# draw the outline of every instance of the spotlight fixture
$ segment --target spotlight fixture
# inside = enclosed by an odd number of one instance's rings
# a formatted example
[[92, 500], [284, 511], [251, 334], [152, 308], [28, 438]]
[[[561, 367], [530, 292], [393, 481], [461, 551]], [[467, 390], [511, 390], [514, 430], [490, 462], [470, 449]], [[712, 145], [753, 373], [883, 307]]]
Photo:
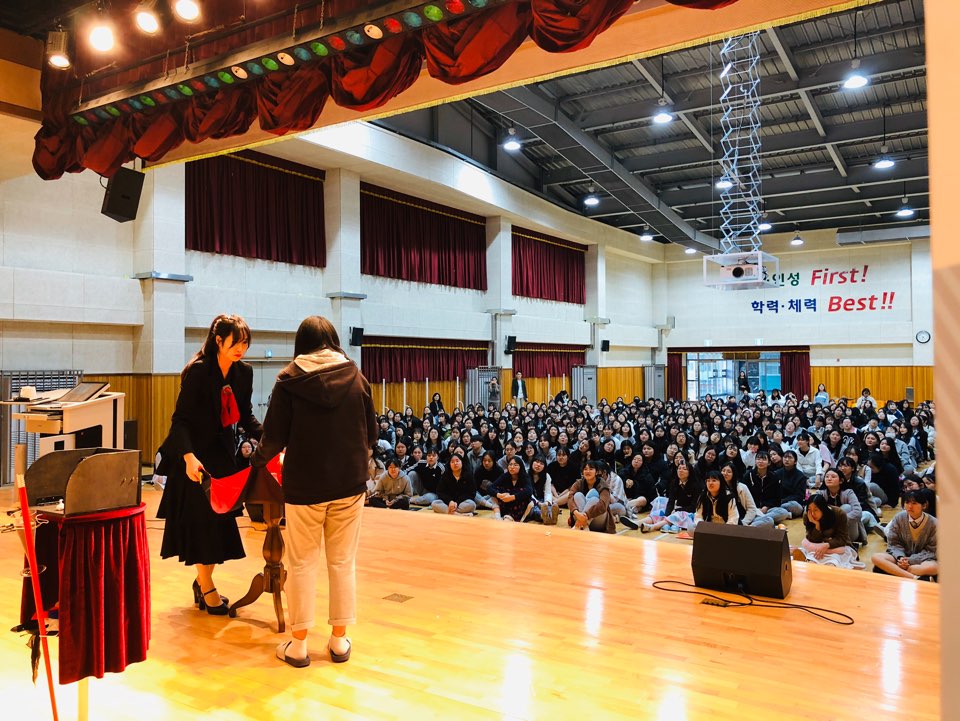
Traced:
[[645, 224], [643, 231], [639, 236], [641, 241], [646, 242], [654, 241], [654, 237], [650, 230], [649, 226]]
[[151, 0], [146, 0], [140, 2], [136, 10], [135, 21], [140, 30], [151, 35], [155, 34], [159, 31], [160, 25], [158, 17], [155, 11], [154, 2]]
[[114, 36], [111, 26], [99, 18], [91, 30], [89, 36], [89, 41], [94, 50], [101, 52], [107, 52], [113, 49], [114, 45]]
[[67, 33], [58, 27], [57, 30], [48, 32], [46, 42], [45, 53], [48, 64], [52, 67], [59, 69], [68, 69], [71, 65], [71, 61], [68, 54], [67, 43], [68, 42]]
[[886, 113], [887, 107], [885, 104], [882, 109], [883, 125], [883, 138], [880, 150], [882, 155], [871, 165], [876, 169], [881, 170], [886, 170], [894, 167], [896, 163], [894, 159], [888, 155], [889, 149], [886, 140]]
[[517, 134], [516, 127], [511, 127], [507, 129], [507, 134], [502, 144], [503, 149], [509, 152], [516, 152], [520, 150], [522, 146]]
[[200, 5], [194, 0], [177, 0], [174, 4], [174, 11], [179, 18], [186, 22], [194, 22], [200, 17]]
[[696, 253], [697, 252], [695, 248], [687, 247], [684, 252], [688, 255], [692, 255]]
[[860, 71], [860, 61], [858, 49], [858, 22], [861, 11], [857, 11], [854, 16], [854, 57], [851, 66], [851, 73], [844, 81], [842, 87], [848, 90], [854, 90], [862, 88], [869, 84], [869, 78]]
[[587, 207], [592, 208], [598, 206], [600, 202], [600, 198], [596, 194], [595, 187], [592, 183], [589, 187], [589, 193], [583, 199], [583, 204]]
[[790, 241], [790, 245], [796, 247], [804, 245], [804, 240], [801, 235], [799, 229], [797, 229], [794, 238]]

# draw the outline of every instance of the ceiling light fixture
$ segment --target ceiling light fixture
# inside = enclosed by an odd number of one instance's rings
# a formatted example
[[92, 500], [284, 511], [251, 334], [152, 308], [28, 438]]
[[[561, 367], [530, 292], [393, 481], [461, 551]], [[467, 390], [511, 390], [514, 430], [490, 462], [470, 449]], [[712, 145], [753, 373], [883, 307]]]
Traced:
[[854, 57], [851, 66], [851, 74], [847, 76], [843, 83], [843, 88], [849, 90], [854, 90], [862, 88], [869, 84], [869, 78], [860, 71], [861, 64], [858, 51], [858, 20], [861, 11], [857, 11], [854, 16]]
[[901, 218], [912, 218], [916, 212], [909, 204], [906, 188], [906, 182], [904, 182], [903, 187], [902, 204], [900, 208], [896, 213], [896, 217]]
[[760, 232], [764, 232], [768, 231], [772, 229], [772, 224], [766, 221], [764, 221], [759, 224], [758, 229]]
[[728, 190], [734, 187], [734, 182], [728, 177], [724, 176], [724, 177], [717, 181], [715, 188], [722, 190]]
[[797, 228], [794, 238], [790, 241], [790, 245], [796, 247], [804, 245], [805, 242], [800, 233], [799, 228]]
[[600, 202], [600, 198], [596, 194], [595, 187], [592, 183], [589, 187], [589, 193], [583, 199], [583, 203], [586, 207], [590, 207], [590, 208], [598, 206]]
[[174, 6], [174, 10], [177, 16], [182, 20], [186, 22], [195, 22], [201, 15], [199, 3], [194, 0], [176, 0]]
[[155, 4], [153, 0], [145, 0], [137, 6], [135, 17], [135, 21], [140, 30], [151, 35], [156, 34], [159, 30], [160, 26], [159, 19], [155, 11]]
[[507, 134], [502, 144], [503, 149], [510, 152], [515, 152], [521, 149], [522, 145], [517, 135], [517, 131], [515, 127], [511, 127], [507, 129]]
[[48, 32], [45, 49], [45, 54], [48, 64], [52, 67], [59, 69], [66, 69], [71, 66], [71, 62], [68, 52], [68, 39], [66, 31], [64, 31], [58, 26], [57, 30]]
[[896, 163], [894, 159], [888, 155], [889, 149], [887, 145], [886, 124], [886, 114], [887, 106], [885, 103], [882, 108], [883, 128], [883, 138], [880, 150], [882, 155], [872, 164], [875, 169], [882, 170], [892, 169]]
[[671, 122], [675, 119], [673, 115], [668, 109], [669, 104], [665, 96], [664, 56], [660, 55], [661, 67], [660, 84], [661, 94], [658, 100], [658, 105], [661, 109], [652, 118], [653, 122], [657, 124], [666, 124]]
[[649, 226], [645, 224], [643, 231], [639, 236], [641, 241], [646, 242], [654, 241], [654, 237], [650, 230]]
[[695, 248], [691, 248], [689, 247], [684, 250], [685, 254], [690, 255], [694, 254], [697, 252]]

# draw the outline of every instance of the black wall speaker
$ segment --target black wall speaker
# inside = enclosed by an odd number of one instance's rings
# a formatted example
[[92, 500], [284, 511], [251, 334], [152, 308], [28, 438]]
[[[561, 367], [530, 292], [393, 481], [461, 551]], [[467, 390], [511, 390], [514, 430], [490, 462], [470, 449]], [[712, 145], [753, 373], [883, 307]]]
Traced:
[[506, 345], [504, 352], [506, 354], [510, 354], [514, 353], [516, 344], [516, 336], [507, 336]]
[[704, 522], [696, 526], [692, 559], [694, 582], [698, 587], [737, 592], [741, 586], [747, 594], [784, 599], [789, 592], [792, 584], [792, 564], [786, 531], [769, 526], [758, 527], [708, 523]]
[[108, 180], [103, 202], [101, 213], [119, 222], [127, 222], [136, 219], [144, 178], [143, 173], [123, 167], [121, 167], [113, 177]]
[[610, 341], [608, 340], [602, 340], [601, 343], [601, 351], [604, 352], [608, 352], [610, 349]]
[[351, 327], [350, 342], [350, 346], [362, 346], [363, 342], [363, 338], [364, 330], [362, 327]]

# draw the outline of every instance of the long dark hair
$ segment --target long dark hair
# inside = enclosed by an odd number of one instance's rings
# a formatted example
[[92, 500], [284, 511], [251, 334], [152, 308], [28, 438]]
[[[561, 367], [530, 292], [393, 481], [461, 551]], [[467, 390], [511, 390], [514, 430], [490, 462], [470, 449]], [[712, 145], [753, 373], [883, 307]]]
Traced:
[[820, 529], [825, 530], [833, 528], [836, 524], [836, 515], [834, 511], [830, 506], [825, 496], [820, 494], [815, 494], [806, 501], [803, 522], [808, 532], [816, 527], [808, 518], [806, 511], [811, 506], [815, 506], [821, 511]]
[[329, 349], [345, 355], [341, 347], [339, 336], [336, 329], [329, 320], [321, 316], [309, 316], [302, 321], [295, 336], [294, 351], [294, 356], [299, 356], [323, 349]]
[[188, 369], [196, 362], [202, 359], [216, 359], [219, 351], [218, 338], [222, 344], [226, 342], [227, 337], [232, 338], [232, 346], [244, 342], [250, 344], [252, 340], [251, 331], [245, 320], [240, 315], [232, 315], [222, 314], [215, 317], [211, 324], [206, 338], [200, 350], [190, 359], [181, 372], [181, 381], [185, 378]]
[[[725, 523], [729, 516], [729, 503], [733, 496], [729, 487], [724, 480], [719, 471], [711, 471], [707, 474], [706, 479], [713, 479], [719, 481], [719, 489], [715, 504], [717, 515], [721, 517]], [[714, 504], [711, 503], [711, 498], [704, 481], [704, 487], [698, 503], [704, 521], [708, 522], [712, 521], [713, 517]]]

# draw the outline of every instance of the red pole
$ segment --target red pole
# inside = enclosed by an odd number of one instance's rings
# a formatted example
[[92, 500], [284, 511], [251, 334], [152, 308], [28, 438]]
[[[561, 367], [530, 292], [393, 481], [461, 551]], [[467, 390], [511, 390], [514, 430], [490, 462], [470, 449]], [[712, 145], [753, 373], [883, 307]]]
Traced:
[[26, 552], [35, 602], [38, 625], [48, 684], [53, 720], [58, 721], [58, 715], [50, 657], [47, 638], [46, 615], [42, 601], [39, 574], [39, 565], [37, 561], [33, 535], [32, 520], [30, 515], [28, 499], [23, 475], [17, 474], [16, 482], [24, 527], [24, 535]]

